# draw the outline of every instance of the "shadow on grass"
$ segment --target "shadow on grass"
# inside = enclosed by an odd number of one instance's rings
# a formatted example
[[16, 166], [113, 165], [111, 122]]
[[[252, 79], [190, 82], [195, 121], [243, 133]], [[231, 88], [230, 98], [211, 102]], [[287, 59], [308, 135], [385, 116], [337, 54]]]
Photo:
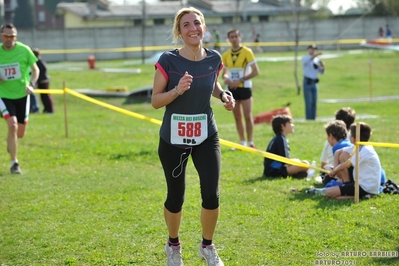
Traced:
[[135, 104], [140, 103], [151, 103], [151, 99], [147, 97], [139, 97], [131, 98], [127, 97], [123, 103], [123, 105]]
[[152, 158], [155, 152], [151, 150], [145, 151], [142, 150], [142, 151], [134, 153], [135, 152], [120, 154], [122, 153], [114, 154], [107, 154], [108, 158], [111, 160], [122, 160], [120, 159], [132, 160], [136, 158], [144, 158], [144, 157], [148, 158]]
[[[309, 187], [299, 189], [295, 191], [289, 192], [288, 196], [291, 196], [290, 201], [304, 201], [309, 200], [318, 201], [318, 205], [315, 206], [318, 208], [324, 209], [327, 208], [335, 208], [338, 206], [349, 206], [354, 203], [354, 199], [342, 200], [333, 200], [321, 195], [307, 194], [306, 191]], [[280, 178], [267, 177], [262, 175], [254, 178], [245, 180], [244, 183], [249, 184], [253, 184], [258, 182], [269, 181], [277, 181], [286, 180], [292, 177], [287, 178], [279, 177]], [[321, 188], [324, 186], [321, 184], [317, 184], [313, 186], [317, 188]], [[306, 179], [304, 178], [295, 178], [295, 180]]]
[[294, 193], [292, 193], [291, 201], [303, 201], [312, 200], [317, 202], [316, 208], [323, 209], [330, 208], [334, 208], [345, 206], [350, 206], [355, 203], [353, 199], [342, 200], [338, 200], [330, 199], [325, 196], [321, 195], [309, 194], [306, 193], [307, 188]]
[[[381, 257], [378, 257], [373, 258], [374, 262], [378, 264], [379, 265], [398, 265], [399, 263], [399, 255], [398, 257], [399, 250], [399, 246], [398, 246], [395, 251], [389, 251], [391, 254], [385, 254], [381, 253], [380, 256]], [[392, 254], [393, 253], [395, 252], [396, 250], [396, 254]], [[389, 257], [391, 256], [396, 256], [394, 257]], [[376, 254], [377, 257], [379, 254]]]
[[263, 181], [278, 181], [284, 179], [285, 179], [287, 178], [278, 177], [280, 178], [267, 177], [262, 175], [262, 176], [251, 178], [253, 179], [248, 179], [244, 181], [245, 182], [243, 183], [252, 184]]
[[249, 184], [258, 182], [263, 181], [273, 181], [290, 180], [288, 179], [295, 180], [303, 180], [306, 178], [304, 177], [299, 178], [285, 177], [287, 178], [281, 177], [267, 177], [263, 175], [261, 176], [252, 178], [252, 179], [245, 180], [245, 183], [249, 183]]
[[[306, 193], [306, 190], [309, 188], [305, 188], [295, 193], [292, 193], [292, 198], [289, 200], [294, 201], [300, 201], [311, 200], [316, 201], [319, 203], [314, 207], [323, 209], [328, 208], [338, 208], [342, 206], [350, 206], [354, 204], [355, 204], [354, 199], [349, 199], [339, 200], [327, 198], [327, 197], [323, 195], [311, 194]], [[379, 195], [376, 196], [370, 199], [364, 198], [360, 198], [359, 203], [360, 205], [364, 202], [376, 200], [379, 198]]]
[[[296, 191], [291, 191], [288, 188], [286, 192], [283, 193], [288, 196], [290, 201], [307, 201], [311, 200], [317, 202], [314, 208], [320, 209], [324, 209], [328, 208], [331, 209], [340, 208], [343, 206], [350, 206], [354, 204], [354, 199], [338, 200], [327, 198], [326, 196], [320, 195], [311, 194], [305, 193], [311, 186], [317, 188], [323, 188], [323, 184], [316, 184], [312, 183], [305, 187], [299, 189], [293, 188]], [[260, 182], [279, 182], [290, 179], [295, 180], [300, 180], [306, 178], [293, 178], [289, 177], [287, 178], [279, 177], [277, 178], [269, 177], [263, 176], [259, 176], [244, 180], [243, 183], [246, 184], [254, 184]], [[360, 199], [359, 204], [365, 201], [378, 199], [378, 196], [371, 199]]]

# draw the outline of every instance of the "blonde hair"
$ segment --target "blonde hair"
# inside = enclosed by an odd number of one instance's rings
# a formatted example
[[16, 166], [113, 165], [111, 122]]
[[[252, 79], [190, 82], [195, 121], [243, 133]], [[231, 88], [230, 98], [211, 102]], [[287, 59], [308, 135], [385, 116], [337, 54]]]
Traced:
[[180, 38], [180, 24], [181, 18], [185, 15], [190, 13], [194, 13], [198, 15], [203, 25], [205, 25], [205, 20], [204, 16], [201, 11], [193, 7], [189, 7], [187, 8], [183, 8], [176, 12], [174, 19], [172, 33], [173, 40], [173, 44], [177, 44]]

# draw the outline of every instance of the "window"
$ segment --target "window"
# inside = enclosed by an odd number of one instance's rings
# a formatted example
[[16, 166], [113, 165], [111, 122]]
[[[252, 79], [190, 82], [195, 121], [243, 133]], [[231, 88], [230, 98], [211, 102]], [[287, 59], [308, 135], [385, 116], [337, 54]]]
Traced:
[[233, 17], [223, 17], [222, 19], [224, 24], [231, 23], [233, 22]]
[[40, 11], [38, 14], [38, 21], [41, 22], [47, 21], [46, 20], [46, 15], [44, 11]]
[[42, 6], [44, 5], [44, 0], [37, 0], [37, 5]]
[[154, 19], [154, 24], [157, 25], [164, 25], [165, 23], [164, 24], [164, 19]]
[[134, 26], [141, 26], [143, 22], [142, 19], [136, 19], [132, 20], [134, 21]]
[[262, 22], [268, 22], [269, 20], [269, 16], [267, 15], [263, 15], [259, 16], [259, 21]]

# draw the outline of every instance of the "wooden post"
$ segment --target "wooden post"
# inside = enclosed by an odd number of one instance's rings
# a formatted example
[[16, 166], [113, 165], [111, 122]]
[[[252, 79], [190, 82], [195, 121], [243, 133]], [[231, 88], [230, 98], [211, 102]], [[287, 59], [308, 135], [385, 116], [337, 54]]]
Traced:
[[63, 87], [64, 97], [63, 101], [64, 107], [64, 118], [65, 134], [66, 138], [68, 138], [68, 127], [67, 112], [67, 108], [66, 95], [66, 91], [65, 82], [63, 82]]
[[369, 63], [369, 92], [370, 102], [372, 102], [372, 60], [370, 60]]
[[354, 199], [355, 203], [359, 203], [359, 145], [356, 143], [360, 142], [360, 124], [358, 121], [356, 124], [356, 142], [355, 146], [356, 152], [356, 158], [355, 173], [356, 171], [355, 178], [355, 192]]

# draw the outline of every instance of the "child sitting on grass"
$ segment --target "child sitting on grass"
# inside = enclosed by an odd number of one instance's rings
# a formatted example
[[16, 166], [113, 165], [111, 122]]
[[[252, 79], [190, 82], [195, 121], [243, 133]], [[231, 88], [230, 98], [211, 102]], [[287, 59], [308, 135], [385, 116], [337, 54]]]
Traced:
[[353, 145], [347, 137], [347, 131], [346, 126], [344, 122], [340, 120], [336, 120], [329, 123], [325, 126], [325, 130], [327, 134], [327, 140], [330, 145], [332, 149], [333, 154], [338, 150], [344, 147], [349, 146], [353, 146]]
[[[286, 136], [294, 131], [294, 126], [293, 121], [291, 117], [287, 115], [278, 115], [273, 118], [272, 122], [272, 126], [275, 136], [270, 142], [267, 148], [266, 152], [272, 153], [283, 157], [290, 158], [290, 150], [288, 142]], [[284, 177], [291, 176], [297, 178], [302, 178], [307, 176], [307, 168], [294, 165], [290, 165], [268, 158], [264, 158], [264, 176], [269, 177]], [[292, 159], [303, 163], [310, 164], [306, 161], [301, 161], [298, 159]]]
[[[380, 193], [381, 166], [378, 154], [371, 145], [359, 146], [359, 197], [364, 197], [367, 195], [375, 195]], [[307, 193], [321, 194], [333, 199], [350, 199], [354, 197], [355, 187], [355, 182], [346, 183], [341, 186], [337, 186], [319, 189], [314, 188], [307, 190]], [[342, 177], [346, 175], [345, 179], [349, 179], [348, 167], [356, 165], [356, 156], [354, 156], [354, 146], [350, 147], [346, 147], [339, 150], [336, 152], [348, 153], [352, 155], [349, 158], [335, 167], [330, 171], [329, 176], [332, 177], [341, 172]], [[371, 134], [371, 130], [370, 126], [363, 122], [359, 123], [360, 129], [360, 141], [365, 142], [369, 141]], [[356, 124], [351, 124], [350, 131], [351, 134], [350, 139], [353, 144], [356, 142]], [[353, 176], [355, 176], [355, 168], [353, 168]]]
[[[325, 125], [325, 130], [327, 134], [327, 141], [330, 146], [332, 150], [333, 155], [335, 155], [336, 151], [348, 146], [353, 146], [353, 145], [347, 137], [347, 128], [345, 123], [341, 120], [335, 120]], [[331, 177], [326, 174], [325, 173], [323, 180], [323, 184], [327, 185], [331, 180], [336, 179]], [[339, 173], [338, 176], [341, 179], [340, 182], [348, 182], [351, 180], [349, 179], [347, 180], [342, 178]], [[332, 165], [331, 167], [327, 170], [331, 170]], [[338, 163], [337, 163], [333, 165], [338, 165]], [[347, 159], [350, 157], [346, 158]]]
[[[356, 114], [355, 110], [350, 107], [345, 107], [341, 108], [335, 112], [335, 120], [341, 120], [345, 123], [346, 127], [346, 130], [349, 131], [351, 124], [354, 123]], [[330, 144], [326, 141], [324, 146], [323, 149], [321, 157], [321, 168], [323, 168], [327, 170], [330, 170], [334, 162], [334, 156], [332, 152], [332, 148]], [[347, 137], [349, 141], [349, 136], [347, 136]]]

